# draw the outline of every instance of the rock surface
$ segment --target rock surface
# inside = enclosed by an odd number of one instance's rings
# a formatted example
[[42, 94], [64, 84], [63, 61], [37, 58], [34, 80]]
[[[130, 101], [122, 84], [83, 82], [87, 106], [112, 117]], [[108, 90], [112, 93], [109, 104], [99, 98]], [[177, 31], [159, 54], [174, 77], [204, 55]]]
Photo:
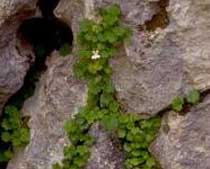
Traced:
[[[121, 6], [124, 22], [132, 28], [133, 32], [131, 43], [125, 44], [116, 58], [112, 60], [112, 64], [114, 72], [113, 78], [117, 91], [117, 97], [127, 111], [142, 114], [146, 116], [154, 116], [160, 111], [169, 106], [173, 98], [177, 95], [184, 95], [193, 87], [204, 91], [210, 88], [210, 52], [209, 48], [210, 40], [210, 32], [209, 28], [210, 22], [210, 0], [170, 0], [167, 8], [168, 16], [170, 22], [166, 28], [156, 28], [155, 31], [149, 31], [145, 29], [144, 23], [150, 21], [160, 9], [160, 4], [164, 0], [134, 0], [130, 1], [124, 0], [61, 0], [54, 13], [59, 18], [63, 20], [71, 26], [75, 37], [78, 31], [80, 20], [85, 17], [91, 18], [95, 18], [95, 9], [115, 2]], [[51, 169], [51, 165], [55, 162], [61, 160], [63, 156], [63, 147], [67, 143], [63, 129], [63, 124], [66, 119], [72, 116], [77, 110], [77, 108], [84, 104], [86, 90], [84, 84], [73, 77], [72, 66], [74, 59], [70, 57], [61, 58], [55, 54], [49, 59], [47, 72], [43, 75], [38, 85], [34, 96], [27, 100], [23, 108], [23, 112], [31, 116], [31, 120], [29, 125], [31, 129], [31, 142], [24, 151], [19, 153], [9, 164], [8, 169]], [[205, 101], [194, 108], [185, 116], [179, 116], [176, 114], [170, 113], [164, 117], [163, 129], [160, 135], [151, 147], [151, 151], [155, 155], [162, 165], [163, 169], [210, 169], [209, 164], [210, 155], [209, 143], [210, 96]], [[16, 50], [16, 38], [14, 33], [20, 20], [14, 17], [17, 22], [5, 22], [0, 21], [0, 108], [8, 98], [13, 93], [22, 85], [25, 74], [29, 66], [29, 61], [27, 57], [26, 51], [19, 50], [23, 55]], [[108, 135], [101, 128], [97, 126], [91, 130], [97, 139], [96, 145], [92, 149], [92, 155], [86, 169], [122, 169], [122, 154], [116, 149], [115, 145]], [[6, 5], [8, 1], [5, 0], [0, 2], [0, 16], [10, 17], [18, 11], [19, 7], [15, 6], [13, 13], [2, 12], [2, 4]], [[18, 0], [10, 2], [21, 2], [25, 5], [26, 0]], [[8, 65], [8, 69], [1, 70], [5, 65]], [[4, 34], [6, 29], [11, 30]]]
[[140, 1], [138, 0], [130, 2], [122, 0], [117, 0], [113, 1], [107, 0], [96, 0], [74, 1], [61, 0], [60, 4], [55, 11], [56, 16], [64, 20], [72, 23], [72, 28], [74, 33], [78, 32], [79, 21], [84, 17], [93, 18], [97, 8], [108, 5], [115, 2], [121, 6], [124, 22], [132, 28], [133, 34], [130, 44], [125, 45], [125, 49], [112, 63], [114, 71], [113, 79], [118, 93], [117, 95], [119, 100], [127, 111], [142, 114], [148, 116], [153, 116], [163, 109], [169, 106], [172, 100], [176, 95], [185, 94], [193, 87], [202, 90], [207, 90], [210, 86], [209, 75], [210, 77], [210, 52], [208, 48], [210, 32], [208, 28], [209, 22], [209, 1], [205, 1], [199, 2], [195, 0], [185, 0], [181, 1], [171, 0], [167, 8], [169, 23], [167, 27], [163, 29], [159, 28], [152, 32], [142, 29], [138, 26], [150, 21], [155, 14], [159, 12], [159, 7], [167, 0], [155, 1]]
[[86, 169], [123, 169], [123, 164], [124, 157], [123, 152], [119, 150], [119, 143], [115, 139], [110, 137], [108, 133], [98, 124], [97, 124], [93, 126], [90, 131], [90, 134], [93, 135], [96, 140], [96, 144], [92, 147], [91, 152], [91, 156], [87, 165]]
[[164, 116], [162, 128], [160, 135], [151, 147], [151, 150], [156, 157], [160, 162], [163, 169], [200, 169], [198, 168], [206, 169], [210, 169], [210, 144], [209, 146], [210, 138], [210, 134], [209, 130], [210, 126], [210, 95], [204, 101], [192, 109], [187, 115], [183, 116], [176, 114], [178, 113], [170, 112]]
[[30, 64], [33, 60], [34, 56], [32, 50], [30, 46], [21, 44], [17, 37], [17, 31], [19, 26], [23, 20], [33, 15], [35, 8], [35, 4], [36, 0], [1, 0], [0, 3], [0, 115], [4, 105], [10, 97], [20, 89], [23, 84], [24, 78], [30, 66]]
[[[66, 144], [68, 144], [63, 128], [64, 122], [68, 119], [73, 117], [78, 110], [78, 108], [85, 104], [86, 92], [85, 84], [73, 77], [72, 66], [74, 62], [74, 58], [72, 56], [68, 56], [64, 59], [57, 54], [55, 52], [48, 62], [48, 70], [42, 77], [33, 96], [26, 101], [22, 110], [23, 114], [31, 116], [29, 124], [31, 135], [30, 144], [26, 147], [24, 151], [18, 153], [8, 165], [7, 169], [51, 169], [53, 164], [62, 160], [63, 156], [63, 149]], [[96, 143], [92, 149], [92, 155], [87, 166], [87, 169], [122, 169], [123, 162], [123, 154], [116, 147], [114, 142], [109, 136], [99, 125], [94, 125], [89, 133], [96, 137]]]
[[114, 76], [114, 80], [118, 93], [118, 97], [121, 102], [128, 111], [148, 115], [154, 115], [170, 104], [174, 96], [185, 93], [192, 87], [202, 90], [209, 89], [210, 85], [209, 77], [210, 75], [210, 52], [208, 48], [210, 42], [209, 19], [210, 15], [209, 11], [210, 7], [210, 2], [208, 1], [185, 0], [181, 1], [177, 0], [170, 0], [169, 6], [167, 9], [170, 22], [168, 26], [164, 29], [157, 29], [153, 32], [134, 30], [133, 36], [131, 41], [131, 45], [127, 45], [125, 54], [120, 56], [113, 62]]
[[48, 70], [42, 76], [40, 81], [37, 85], [34, 96], [30, 98], [26, 101], [22, 110], [23, 114], [32, 116], [29, 123], [31, 134], [31, 138], [30, 143], [23, 152], [21, 152], [8, 164], [8, 169], [51, 169], [53, 164], [58, 161], [61, 161], [63, 157], [63, 148], [67, 143], [67, 139], [65, 137], [63, 126], [65, 121], [74, 115], [78, 108], [82, 106], [85, 101], [86, 89], [85, 85], [78, 80], [73, 77], [72, 66], [74, 62], [74, 58], [71, 56], [64, 58], [60, 57], [57, 53], [54, 53], [48, 61]]

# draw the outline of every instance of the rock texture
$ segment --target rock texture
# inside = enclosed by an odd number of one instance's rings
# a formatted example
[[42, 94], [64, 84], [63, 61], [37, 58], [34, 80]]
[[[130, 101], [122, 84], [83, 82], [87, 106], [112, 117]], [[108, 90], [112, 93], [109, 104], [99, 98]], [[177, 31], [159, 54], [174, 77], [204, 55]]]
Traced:
[[30, 66], [30, 62], [32, 62], [34, 57], [31, 47], [26, 44], [22, 44], [17, 37], [17, 31], [19, 26], [23, 20], [32, 15], [35, 9], [35, 4], [36, 0], [1, 0], [0, 3], [0, 115], [4, 105], [11, 96], [20, 89], [23, 84], [24, 78], [26, 73]]
[[[210, 0], [170, 0], [167, 12], [169, 22], [166, 28], [159, 28], [153, 23], [154, 31], [148, 31], [143, 23], [153, 21], [155, 15], [160, 11], [160, 7], [164, 0], [70, 0], [61, 0], [54, 13], [59, 18], [71, 25], [75, 38], [79, 27], [79, 21], [85, 17], [94, 19], [96, 8], [115, 3], [119, 4], [122, 10], [124, 23], [130, 26], [134, 32], [130, 42], [124, 45], [116, 58], [111, 61], [114, 71], [113, 78], [117, 91], [117, 96], [125, 110], [147, 116], [154, 116], [160, 111], [169, 106], [173, 98], [177, 95], [185, 95], [192, 87], [203, 91], [210, 88], [210, 52], [209, 48], [210, 40]], [[19, 153], [9, 164], [8, 169], [50, 169], [53, 162], [61, 160], [63, 156], [62, 149], [67, 142], [63, 129], [63, 122], [77, 112], [77, 108], [84, 104], [86, 91], [84, 84], [73, 77], [72, 66], [74, 61], [73, 57], [61, 58], [55, 53], [48, 63], [48, 69], [39, 82], [34, 96], [27, 101], [23, 108], [23, 112], [31, 116], [30, 126], [31, 130], [31, 142], [24, 151]], [[150, 149], [162, 165], [163, 169], [210, 169], [209, 128], [210, 96], [205, 101], [194, 108], [185, 116], [169, 113], [165, 116], [161, 133]], [[15, 32], [20, 21], [19, 18], [26, 18], [25, 13], [11, 20], [7, 20], [22, 8], [16, 4], [23, 4], [25, 10], [26, 3], [35, 1], [20, 0], [12, 1], [5, 0], [0, 2], [0, 16], [7, 16], [0, 23], [0, 109], [10, 95], [16, 91], [21, 86], [25, 74], [29, 66], [29, 61], [25, 50], [17, 50]], [[97, 126], [90, 131], [97, 137], [97, 143], [92, 149], [92, 155], [86, 169], [122, 169], [123, 156], [116, 148], [114, 143], [103, 129]], [[2, 5], [15, 6], [13, 12], [2, 12]], [[23, 44], [19, 44], [21, 48]]]
[[115, 3], [119, 4], [122, 10], [124, 22], [132, 28], [133, 34], [130, 44], [125, 45], [125, 50], [112, 62], [114, 71], [113, 79], [117, 89], [119, 100], [127, 111], [142, 114], [148, 116], [153, 116], [170, 104], [172, 100], [176, 95], [185, 94], [193, 87], [202, 90], [209, 89], [210, 83], [209, 79], [210, 65], [210, 53], [208, 49], [209, 39], [210, 33], [208, 28], [209, 23], [208, 19], [210, 15], [208, 11], [209, 7], [209, 1], [205, 1], [199, 2], [195, 0], [187, 0], [179, 1], [173, 0], [169, 1], [169, 6], [167, 7], [169, 23], [167, 27], [163, 29], [157, 27], [153, 33], [139, 27], [144, 27], [144, 23], [149, 22], [158, 22], [151, 19], [155, 14], [159, 12], [160, 7], [167, 0], [155, 1], [140, 1], [138, 0], [130, 2], [122, 0], [108, 1], [110, 0], [95, 0], [73, 1], [62, 0], [55, 11], [56, 16], [66, 21], [71, 22], [74, 33], [78, 32], [78, 28], [79, 22], [83, 17], [94, 18], [96, 8]]
[[[86, 92], [85, 84], [73, 77], [72, 65], [74, 64], [74, 60], [73, 56], [68, 56], [64, 59], [55, 52], [52, 57], [48, 59], [48, 70], [42, 77], [35, 92], [34, 96], [26, 101], [22, 110], [23, 114], [31, 116], [29, 124], [31, 132], [31, 137], [30, 144], [26, 147], [24, 151], [19, 152], [8, 165], [7, 169], [51, 169], [53, 164], [62, 160], [63, 156], [63, 149], [66, 144], [69, 144], [64, 132], [63, 127], [65, 121], [70, 118], [73, 118], [74, 114], [78, 111], [78, 108], [85, 104]], [[115, 143], [103, 129], [98, 125], [94, 125], [89, 133], [96, 137], [96, 143], [92, 149], [92, 155], [86, 169], [122, 169], [123, 162], [123, 154], [117, 148]]]
[[7, 169], [51, 169], [53, 164], [58, 161], [61, 161], [63, 157], [63, 147], [67, 144], [67, 140], [64, 133], [63, 126], [65, 121], [74, 115], [78, 108], [83, 105], [85, 101], [86, 89], [84, 84], [73, 77], [72, 66], [74, 62], [74, 58], [71, 56], [64, 58], [60, 57], [57, 53], [54, 53], [48, 61], [48, 68], [47, 72], [43, 74], [40, 81], [37, 86], [34, 96], [25, 102], [22, 112], [26, 115], [30, 115], [31, 117], [29, 125], [31, 132], [31, 138], [30, 143], [23, 152], [20, 152], [9, 164]]
[[125, 54], [117, 58], [113, 63], [114, 75], [114, 79], [118, 92], [118, 97], [121, 101], [121, 102], [128, 111], [148, 115], [154, 115], [170, 104], [175, 95], [183, 94], [190, 89], [189, 88], [194, 87], [203, 90], [209, 89], [210, 63], [210, 52], [208, 48], [210, 40], [209, 39], [210, 34], [209, 27], [209, 9], [210, 5], [209, 1], [183, 0], [184, 1], [174, 0], [170, 0], [169, 5], [167, 9], [170, 22], [166, 29], [157, 29], [153, 32], [135, 30], [132, 38], [131, 45], [127, 45]]
[[210, 134], [209, 130], [210, 126], [210, 96], [208, 96], [203, 102], [195, 107], [185, 116], [181, 116], [176, 113], [172, 112], [167, 113], [163, 120], [162, 130], [160, 135], [155, 142], [151, 147], [151, 150], [156, 157], [160, 162], [163, 168], [164, 169], [200, 169], [198, 168], [206, 169], [210, 169], [210, 147], [209, 143], [210, 139]]
[[123, 164], [124, 157], [123, 152], [119, 150], [119, 145], [120, 145], [116, 139], [110, 137], [110, 136], [98, 123], [91, 128], [90, 133], [92, 135], [96, 138], [96, 144], [92, 147], [91, 152], [91, 158], [90, 158], [88, 163], [86, 169], [123, 169]]

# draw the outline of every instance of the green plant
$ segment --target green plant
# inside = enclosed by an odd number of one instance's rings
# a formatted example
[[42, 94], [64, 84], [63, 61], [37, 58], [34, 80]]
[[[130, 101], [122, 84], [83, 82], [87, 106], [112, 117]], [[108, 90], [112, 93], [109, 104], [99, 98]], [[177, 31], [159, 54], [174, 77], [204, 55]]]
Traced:
[[182, 97], [178, 96], [174, 98], [171, 105], [172, 105], [172, 109], [175, 111], [179, 111], [178, 112], [182, 110], [183, 108], [184, 103], [184, 99]]
[[188, 103], [193, 104], [195, 104], [199, 102], [200, 98], [200, 92], [198, 90], [194, 89], [192, 90], [191, 90], [187, 96], [187, 98], [186, 98]]
[[184, 106], [186, 103], [186, 102], [191, 104], [193, 105], [197, 104], [200, 100], [200, 92], [198, 90], [194, 89], [192, 90], [188, 93], [186, 97], [184, 97], [178, 96], [174, 98], [171, 104], [171, 108], [175, 111], [179, 112], [183, 110]]
[[71, 50], [72, 50], [70, 45], [66, 43], [66, 44], [63, 45], [59, 50], [60, 55], [64, 57], [67, 56], [70, 52], [71, 54]]
[[160, 168], [160, 167], [152, 156], [148, 150], [148, 148], [151, 143], [155, 138], [160, 126], [160, 118], [157, 117], [146, 120], [141, 119], [132, 115], [121, 115], [119, 118], [119, 128], [117, 129], [118, 137], [122, 140], [125, 153], [126, 157], [125, 164], [125, 168], [128, 169], [140, 168], [149, 169], [156, 169]]
[[130, 29], [123, 26], [120, 21], [121, 17], [121, 13], [120, 9], [116, 4], [99, 11], [100, 17], [97, 22], [86, 19], [80, 23], [80, 30], [78, 36], [78, 44], [79, 48], [78, 55], [78, 60], [74, 67], [74, 70], [77, 77], [86, 80], [88, 88], [87, 104], [79, 111], [75, 118], [67, 121], [65, 125], [65, 130], [69, 139], [71, 144], [64, 148], [64, 158], [61, 164], [56, 164], [52, 167], [55, 169], [80, 169], [84, 168], [90, 156], [90, 148], [94, 143], [94, 139], [88, 132], [91, 125], [97, 122], [101, 123], [107, 131], [117, 135], [122, 142], [126, 157], [125, 164], [125, 169], [143, 168], [146, 169], [154, 169], [158, 168], [157, 163], [148, 151], [148, 147], [152, 141], [153, 141], [160, 126], [160, 120], [158, 117], [145, 120], [141, 119], [139, 116], [132, 114], [124, 114], [121, 110], [120, 106], [115, 97], [115, 89], [111, 79], [112, 74], [112, 70], [109, 64], [109, 60], [114, 56], [121, 43], [128, 40], [131, 34]]
[[27, 144], [28, 144], [30, 136], [29, 130], [22, 121], [20, 114], [20, 113], [16, 107], [12, 106], [8, 106], [5, 108], [4, 117], [4, 118], [1, 124], [1, 140], [11, 146], [3, 152], [0, 152], [0, 161], [7, 161], [12, 157], [14, 152], [18, 149], [23, 147]]

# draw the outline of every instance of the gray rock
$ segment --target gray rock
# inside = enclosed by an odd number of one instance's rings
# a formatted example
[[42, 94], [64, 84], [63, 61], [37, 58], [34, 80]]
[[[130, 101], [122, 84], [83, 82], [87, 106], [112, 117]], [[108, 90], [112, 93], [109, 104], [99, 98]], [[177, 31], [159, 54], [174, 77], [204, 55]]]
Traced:
[[107, 0], [98, 0], [70, 1], [61, 0], [60, 4], [55, 11], [55, 14], [62, 19], [72, 23], [72, 27], [75, 34], [78, 32], [78, 24], [81, 19], [85, 17], [95, 20], [95, 12], [97, 8], [111, 4], [116, 3], [121, 6], [124, 22], [133, 29], [133, 35], [131, 39], [131, 43], [125, 44], [125, 50], [122, 50], [118, 57], [112, 61], [114, 71], [113, 78], [117, 91], [117, 97], [127, 111], [141, 114], [147, 116], [153, 116], [163, 109], [169, 106], [173, 98], [177, 95], [184, 95], [192, 88], [196, 88], [201, 90], [205, 90], [209, 89], [210, 83], [209, 79], [210, 65], [210, 53], [208, 49], [210, 31], [208, 30], [209, 20], [208, 5], [210, 1], [205, 1], [199, 2], [195, 0], [185, 0], [181, 1], [171, 0], [167, 9], [168, 12], [169, 24], [165, 29], [157, 28], [152, 33], [145, 30], [141, 30], [137, 25], [142, 25], [146, 22], [152, 19], [155, 14], [159, 12], [159, 7], [163, 1], [134, 1], [130, 2], [122, 0], [117, 0], [113, 1]]
[[[133, 36], [133, 40], [132, 44], [128, 47], [127, 58], [125, 53], [120, 55], [123, 60], [116, 60], [116, 64], [114, 64], [114, 82], [116, 85], [119, 99], [126, 109], [133, 112], [142, 113], [142, 114], [147, 112], [154, 113], [154, 108], [156, 112], [161, 109], [165, 106], [169, 104], [170, 99], [176, 94], [177, 88], [179, 89], [180, 82], [180, 77], [175, 77], [180, 71], [176, 73], [174, 70], [182, 68], [182, 64], [180, 59], [175, 57], [174, 54], [165, 59], [170, 53], [176, 53], [176, 47], [165, 52], [171, 51], [169, 54], [161, 54], [159, 58], [153, 58], [158, 54], [156, 53], [161, 51], [160, 46], [156, 45], [156, 49], [153, 53], [153, 49], [149, 49], [145, 48], [145, 45], [140, 46], [141, 42], [140, 36]], [[132, 27], [134, 31], [138, 24], [139, 25], [151, 19], [153, 15], [157, 13], [159, 9], [157, 3], [153, 3], [146, 1], [141, 1], [137, 0], [130, 2], [122, 0], [117, 0], [113, 1], [107, 0], [95, 0], [73, 1], [61, 0], [58, 6], [55, 11], [55, 15], [59, 18], [67, 22], [71, 22], [73, 33], [77, 34], [79, 28], [78, 25], [82, 18], [87, 17], [85, 18], [95, 19], [96, 8], [97, 9], [101, 7], [112, 4], [119, 4], [122, 10], [122, 14], [125, 22]], [[149, 53], [145, 55], [145, 63], [143, 63], [143, 67], [147, 66], [147, 62], [152, 63], [147, 68], [153, 69], [154, 65], [161, 63], [160, 65], [157, 65], [156, 71], [163, 72], [165, 77], [165, 72], [169, 73], [168, 72], [172, 65], [174, 67], [170, 72], [165, 78], [162, 83], [167, 83], [166, 86], [159, 85], [160, 79], [163, 80], [161, 75], [157, 77], [156, 74], [150, 78], [154, 70], [147, 70], [148, 74], [145, 75], [145, 79], [137, 80], [141, 78], [142, 74], [144, 75], [147, 72], [142, 72], [139, 62], [142, 53], [141, 49], [147, 50]], [[153, 80], [157, 80], [159, 86], [152, 91], [149, 91], [157, 84], [152, 84], [149, 86], [147, 86], [150, 81], [155, 81]], [[149, 105], [157, 98], [157, 104], [161, 105]], [[150, 51], [155, 56], [148, 57]], [[168, 88], [175, 88], [171, 91], [167, 92]], [[175, 81], [175, 85], [171, 81], [168, 85], [168, 80]], [[156, 96], [160, 93], [162, 94], [158, 99]], [[172, 63], [166, 64], [172, 59]], [[129, 63], [131, 58], [134, 62]], [[149, 94], [148, 98], [141, 98], [145, 97]], [[148, 87], [147, 91], [143, 90]], [[135, 55], [131, 57], [131, 53]], [[165, 97], [165, 93], [169, 95]], [[163, 101], [160, 99], [165, 98]], [[147, 57], [149, 61], [146, 61]], [[157, 79], [151, 79], [155, 77]], [[170, 44], [167, 43], [166, 46]], [[135, 71], [138, 69], [140, 71]]]
[[123, 169], [123, 161], [124, 159], [123, 152], [119, 150], [120, 145], [119, 141], [116, 140], [116, 138], [111, 138], [109, 134], [97, 123], [91, 128], [90, 132], [91, 136], [92, 134], [96, 140], [96, 142], [94, 146], [92, 147], [91, 152], [91, 156], [87, 165], [86, 169]]
[[209, 1], [183, 0], [184, 1], [175, 0], [171, 0], [168, 9], [168, 15], [170, 22], [168, 26], [164, 29], [157, 28], [155, 32], [140, 31], [134, 28], [131, 44], [126, 45], [125, 52], [116, 58], [113, 62], [114, 75], [113, 77], [117, 90], [119, 99], [127, 111], [141, 114], [149, 116], [153, 116], [170, 104], [173, 98], [177, 95], [185, 94], [192, 88], [196, 88], [202, 90], [207, 90], [210, 86], [210, 53], [208, 45], [210, 42], [209, 38], [210, 34], [209, 27], [210, 22], [208, 18], [210, 17], [209, 9]]
[[[135, 0], [131, 2], [120, 0], [61, 0], [55, 11], [56, 16], [68, 23], [72, 27], [75, 37], [78, 31], [79, 25], [79, 21], [85, 17], [91, 18], [95, 18], [95, 9], [102, 6], [112, 3], [118, 3], [121, 7], [125, 23], [131, 27], [133, 31], [131, 42], [121, 47], [118, 56], [112, 60], [112, 64], [114, 72], [113, 76], [113, 80], [116, 86], [118, 99], [127, 111], [142, 114], [146, 116], [154, 116], [160, 111], [169, 106], [173, 98], [177, 95], [184, 95], [192, 88], [196, 88], [202, 90], [206, 90], [210, 88], [210, 52], [209, 48], [210, 38], [210, 32], [209, 28], [210, 22], [210, 4], [209, 0], [204, 0], [200, 1], [194, 0], [171, 0], [167, 9], [170, 22], [166, 28], [157, 28], [152, 32], [139, 28], [138, 25], [142, 25], [153, 17], [159, 10], [157, 0]], [[84, 105], [86, 91], [84, 84], [74, 78], [71, 68], [74, 58], [56, 58], [56, 54], [50, 59], [48, 64], [49, 68], [40, 81], [38, 85], [34, 96], [26, 102], [23, 108], [23, 112], [31, 116], [30, 126], [31, 130], [31, 142], [24, 151], [19, 153], [9, 164], [8, 169], [50, 169], [53, 162], [60, 161], [63, 157], [62, 149], [67, 142], [63, 129], [63, 124], [66, 119], [73, 116], [79, 106]], [[210, 164], [209, 141], [209, 110], [210, 98], [207, 98], [205, 101], [194, 108], [185, 116], [181, 116], [171, 113], [165, 116], [165, 124], [164, 129], [151, 147], [151, 151], [155, 155], [162, 165], [163, 169], [209, 169]], [[121, 168], [123, 158], [121, 152], [117, 150], [107, 134], [101, 129], [96, 127], [92, 132], [97, 138], [96, 144], [92, 149], [92, 155], [87, 167], [89, 169], [102, 169]], [[106, 163], [113, 164], [110, 166]]]
[[30, 115], [29, 128], [30, 126], [31, 136], [30, 143], [25, 149], [25, 150], [17, 154], [14, 158], [9, 164], [7, 169], [51, 169], [53, 164], [62, 160], [63, 156], [63, 148], [68, 142], [65, 136], [63, 126], [65, 121], [74, 116], [74, 113], [78, 111], [78, 108], [85, 104], [86, 89], [85, 84], [73, 77], [72, 66], [74, 62], [74, 56], [68, 56], [65, 58], [60, 57], [57, 53], [54, 53], [48, 61], [48, 67], [47, 72], [44, 73], [40, 81], [37, 85], [34, 96], [30, 98], [26, 101], [22, 110], [24, 115]]
[[30, 66], [30, 63], [33, 61], [34, 57], [31, 47], [27, 44], [23, 44], [17, 36], [17, 31], [19, 26], [23, 20], [33, 15], [33, 13], [35, 10], [35, 4], [36, 0], [1, 0], [0, 3], [0, 115], [4, 105], [10, 97], [20, 89], [23, 84], [24, 78]]
[[[150, 3], [146, 0], [134, 0], [130, 1], [124, 0], [89, 0], [89, 4], [92, 3], [95, 9], [108, 6], [113, 4], [117, 4], [120, 6], [122, 13], [123, 18], [126, 23], [135, 27], [143, 24], [147, 21], [152, 19], [152, 18], [159, 10], [159, 5], [158, 7], [157, 3]], [[85, 5], [87, 10], [87, 6], [89, 5]], [[92, 11], [93, 13], [93, 10]]]
[[151, 146], [151, 151], [160, 162], [163, 169], [200, 169], [198, 168], [206, 169], [210, 169], [210, 144], [209, 146], [210, 138], [210, 134], [209, 130], [210, 126], [210, 97], [208, 96], [204, 101], [195, 107], [185, 116], [181, 116], [174, 112], [170, 112], [165, 115], [163, 121], [162, 128], [161, 132], [159, 136]]

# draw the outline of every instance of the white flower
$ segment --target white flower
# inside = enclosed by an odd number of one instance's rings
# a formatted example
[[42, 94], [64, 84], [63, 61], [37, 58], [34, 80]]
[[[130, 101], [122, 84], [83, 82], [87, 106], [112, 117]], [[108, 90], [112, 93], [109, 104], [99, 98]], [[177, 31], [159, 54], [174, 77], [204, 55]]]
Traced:
[[94, 59], [99, 59], [101, 57], [98, 50], [92, 52], [93, 54], [91, 57], [91, 59], [96, 60]]

